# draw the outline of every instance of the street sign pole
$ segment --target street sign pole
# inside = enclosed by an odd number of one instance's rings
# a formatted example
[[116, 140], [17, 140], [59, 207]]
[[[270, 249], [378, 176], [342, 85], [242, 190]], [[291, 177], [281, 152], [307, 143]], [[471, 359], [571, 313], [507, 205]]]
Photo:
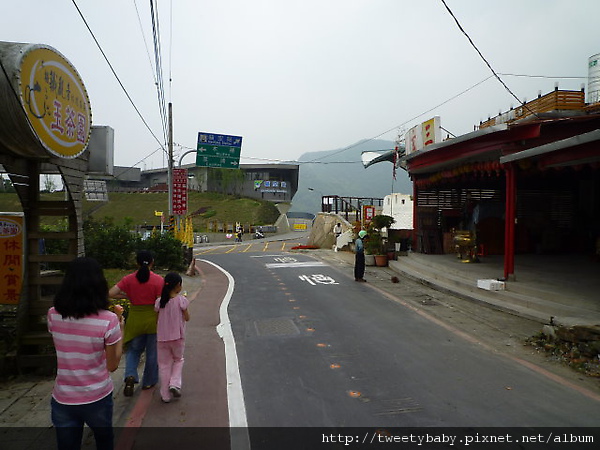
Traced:
[[173, 135], [172, 112], [172, 103], [168, 103], [168, 172], [167, 176], [168, 192], [168, 206], [169, 216], [173, 216], [173, 149]]

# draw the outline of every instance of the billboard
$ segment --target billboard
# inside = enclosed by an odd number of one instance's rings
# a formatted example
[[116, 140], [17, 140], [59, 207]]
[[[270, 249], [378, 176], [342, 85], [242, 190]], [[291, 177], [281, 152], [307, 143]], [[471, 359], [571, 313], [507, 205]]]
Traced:
[[406, 155], [410, 154], [420, 150], [424, 150], [427, 146], [441, 142], [441, 132], [440, 117], [436, 116], [431, 119], [415, 126], [408, 130], [408, 131], [405, 135]]
[[26, 49], [22, 57], [20, 71], [20, 96], [29, 122], [37, 134], [41, 143], [50, 153], [63, 158], [75, 158], [86, 150], [91, 131], [91, 110], [87, 91], [78, 73], [68, 60], [55, 50], [47, 46], [38, 45]]
[[173, 186], [172, 195], [173, 215], [185, 215], [187, 212], [187, 189], [188, 173], [187, 169], [176, 168], [178, 169], [173, 169]]

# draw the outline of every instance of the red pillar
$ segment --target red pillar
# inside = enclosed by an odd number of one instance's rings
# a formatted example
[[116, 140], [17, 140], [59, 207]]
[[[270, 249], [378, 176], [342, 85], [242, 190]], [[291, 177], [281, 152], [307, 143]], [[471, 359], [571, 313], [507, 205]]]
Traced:
[[516, 176], [514, 166], [510, 164], [505, 167], [506, 190], [505, 209], [505, 243], [504, 266], [504, 278], [514, 277], [514, 264], [515, 242], [515, 229], [516, 207]]
[[413, 251], [417, 250], [422, 251], [418, 246], [417, 240], [418, 232], [418, 219], [417, 215], [418, 205], [417, 199], [418, 189], [415, 180], [413, 180], [413, 220], [412, 243], [412, 247]]

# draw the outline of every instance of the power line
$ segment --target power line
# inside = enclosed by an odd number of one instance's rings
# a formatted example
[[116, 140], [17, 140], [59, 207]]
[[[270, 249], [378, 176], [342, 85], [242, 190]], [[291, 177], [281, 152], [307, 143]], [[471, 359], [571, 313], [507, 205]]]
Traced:
[[153, 79], [154, 79], [155, 84], [157, 82], [155, 72], [154, 74], [154, 69], [151, 58], [150, 53], [146, 39], [143, 29], [143, 27], [139, 11], [136, 0], [134, 0], [134, 7], [135, 7], [138, 20], [138, 23], [140, 27], [140, 30], [146, 51], [151, 70]]
[[[276, 163], [303, 164], [353, 164], [362, 163], [362, 161], [318, 161], [314, 160], [308, 161], [290, 160], [286, 160], [270, 158], [261, 158], [257, 157], [241, 156], [241, 158], [251, 160], [264, 161], [268, 161]], [[182, 149], [193, 150], [197, 149], [180, 144], [174, 144]], [[369, 150], [372, 151], [388, 151], [392, 149], [382, 149], [380, 150]]]
[[172, 100], [172, 57], [173, 35], [173, 4], [172, 0], [170, 2], [170, 28], [169, 33], [170, 31], [169, 42], [169, 99]]
[[154, 133], [145, 119], [138, 108], [133, 101], [131, 97], [118, 76], [116, 72], [95, 36], [83, 14], [77, 4], [75, 0], [71, 0], [77, 10], [81, 18], [88, 30], [101, 53], [126, 96], [131, 104], [146, 127], [154, 138], [164, 150], [164, 146]]
[[[400, 128], [426, 114], [444, 105], [461, 96], [482, 84], [493, 77], [493, 74], [465, 89], [459, 93], [440, 103], [439, 104], [424, 111], [396, 126], [377, 135], [368, 139], [362, 140], [349, 146], [343, 148], [336, 152], [328, 154], [310, 161], [304, 161], [268, 159], [262, 159], [265, 160], [279, 162], [302, 163], [317, 163], [320, 159], [336, 155], [342, 153], [367, 142], [374, 140], [396, 129]], [[194, 148], [182, 145], [179, 145], [183, 148], [193, 150]], [[243, 158], [262, 160], [259, 158], [245, 157]], [[386, 151], [391, 149], [385, 149]]]
[[162, 68], [162, 58], [160, 32], [158, 12], [158, 4], [155, 9], [154, 1], [150, 0], [150, 4], [152, 24], [155, 60], [156, 82], [160, 114], [161, 116], [165, 141], [168, 142], [168, 116], [164, 92], [164, 82]]
[[[424, 111], [400, 124], [381, 133], [373, 137], [344, 148], [334, 154], [323, 156], [326, 157], [331, 156], [345, 151], [364, 143], [378, 138], [413, 121], [426, 114], [435, 110], [461, 96], [482, 84], [495, 76], [496, 75], [491, 75], [476, 83], [468, 88], [444, 101], [439, 104]], [[558, 76], [558, 77], [542, 75], [512, 74], [508, 73], [500, 73], [498, 75], [520, 77], [538, 78], [559, 79], [588, 79], [588, 77], [574, 76]], [[522, 102], [517, 98], [520, 104]]]
[[351, 145], [331, 154], [315, 159], [316, 160], [327, 157], [342, 153], [366, 142], [374, 140], [392, 131], [402, 127], [407, 124], [432, 111], [444, 105], [461, 96], [482, 84], [493, 77], [493, 75], [491, 75], [476, 83], [468, 88], [446, 100], [435, 106], [430, 108], [407, 120], [402, 123], [391, 128], [369, 139], [363, 140]]
[[[448, 12], [454, 20], [456, 24], [459, 29], [465, 36], [468, 40], [471, 45], [476, 51], [495, 77], [502, 85], [517, 101], [517, 102], [523, 106], [524, 104], [512, 91], [500, 77], [498, 73], [494, 69], [475, 44], [471, 38], [468, 34], [464, 29], [454, 14], [448, 6], [444, 0], [440, 0], [445, 7]], [[534, 115], [537, 116], [533, 111], [529, 111]]]
[[113, 175], [113, 179], [119, 180], [119, 176], [120, 177], [131, 170], [133, 170], [136, 166], [152, 156], [157, 152], [163, 148], [159, 147], [151, 153], [143, 158], [133, 165], [122, 172], [118, 175]]

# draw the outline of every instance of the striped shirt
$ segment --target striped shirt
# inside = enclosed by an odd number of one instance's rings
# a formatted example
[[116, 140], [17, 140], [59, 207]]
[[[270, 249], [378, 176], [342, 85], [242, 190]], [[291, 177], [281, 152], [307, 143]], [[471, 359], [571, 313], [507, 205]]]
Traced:
[[90, 315], [80, 319], [70, 318], [64, 318], [52, 307], [48, 312], [48, 329], [52, 335], [57, 355], [57, 375], [52, 395], [55, 400], [61, 404], [76, 405], [93, 403], [109, 395], [113, 390], [113, 383], [106, 365], [105, 346], [117, 343], [122, 337], [118, 317], [112, 312], [105, 310], [99, 311], [97, 315]]

